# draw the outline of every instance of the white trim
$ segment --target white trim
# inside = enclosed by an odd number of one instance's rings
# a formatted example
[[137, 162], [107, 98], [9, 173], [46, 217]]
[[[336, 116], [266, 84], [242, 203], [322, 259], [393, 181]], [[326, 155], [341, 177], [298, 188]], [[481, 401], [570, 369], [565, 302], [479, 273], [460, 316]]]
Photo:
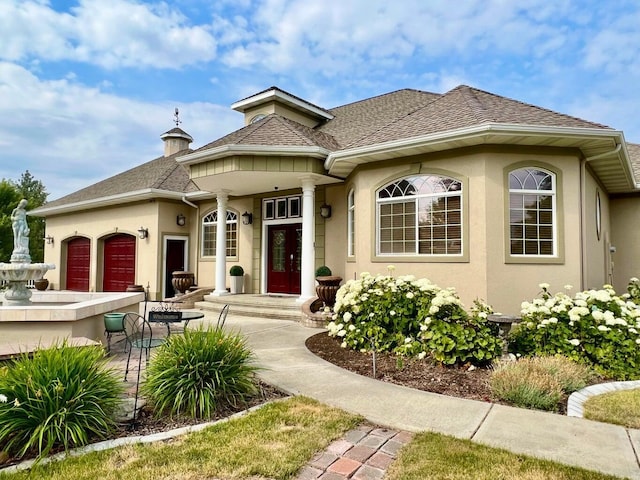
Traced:
[[325, 119], [330, 120], [334, 118], [332, 114], [301, 99], [297, 98], [278, 89], [270, 89], [266, 91], [236, 102], [231, 105], [231, 109], [244, 113], [248, 109], [255, 106], [271, 101], [279, 100], [283, 103]]
[[232, 155], [252, 155], [275, 156], [306, 156], [318, 158], [325, 158], [329, 155], [330, 151], [324, 148], [317, 146], [277, 146], [243, 145], [231, 144], [195, 152], [176, 158], [177, 162], [185, 166], [212, 160]]

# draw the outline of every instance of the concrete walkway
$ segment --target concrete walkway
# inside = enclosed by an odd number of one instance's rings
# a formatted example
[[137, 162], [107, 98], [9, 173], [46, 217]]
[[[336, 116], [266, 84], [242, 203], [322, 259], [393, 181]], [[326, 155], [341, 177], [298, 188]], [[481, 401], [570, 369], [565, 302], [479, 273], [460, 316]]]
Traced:
[[[587, 420], [428, 393], [370, 379], [341, 369], [315, 356], [306, 349], [305, 340], [320, 330], [305, 327], [290, 321], [228, 316], [226, 329], [239, 331], [246, 335], [259, 365], [265, 369], [259, 373], [263, 380], [293, 394], [309, 396], [329, 405], [361, 415], [371, 422], [394, 429], [412, 432], [432, 431], [536, 457], [628, 478], [640, 480], [640, 467], [636, 452], [640, 452], [640, 431]], [[215, 314], [207, 314], [205, 321], [215, 321]]]

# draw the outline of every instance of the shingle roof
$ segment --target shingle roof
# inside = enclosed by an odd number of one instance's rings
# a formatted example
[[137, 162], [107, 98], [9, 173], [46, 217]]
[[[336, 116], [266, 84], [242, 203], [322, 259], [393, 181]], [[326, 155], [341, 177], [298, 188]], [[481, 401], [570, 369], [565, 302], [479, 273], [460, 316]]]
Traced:
[[318, 130], [333, 136], [343, 149], [358, 140], [404, 117], [440, 97], [439, 94], [410, 89], [403, 89], [331, 109], [330, 112], [334, 115], [334, 119], [318, 127]]
[[632, 169], [637, 183], [640, 183], [640, 144], [626, 143], [629, 154], [629, 156], [631, 163]]
[[562, 127], [610, 128], [600, 124], [584, 120], [466, 86], [462, 85], [442, 95], [418, 109], [349, 145], [351, 147], [365, 146], [440, 132], [491, 123]]
[[147, 189], [154, 189], [185, 193], [199, 190], [189, 178], [189, 174], [186, 168], [176, 162], [175, 157], [191, 152], [190, 148], [167, 157], [162, 156], [85, 188], [45, 204], [47, 208], [92, 200], [115, 195]]
[[207, 150], [222, 146], [230, 145], [282, 146], [318, 146], [332, 151], [339, 148], [338, 143], [328, 134], [302, 125], [277, 114], [271, 114], [260, 120], [246, 126], [196, 150], [196, 152]]

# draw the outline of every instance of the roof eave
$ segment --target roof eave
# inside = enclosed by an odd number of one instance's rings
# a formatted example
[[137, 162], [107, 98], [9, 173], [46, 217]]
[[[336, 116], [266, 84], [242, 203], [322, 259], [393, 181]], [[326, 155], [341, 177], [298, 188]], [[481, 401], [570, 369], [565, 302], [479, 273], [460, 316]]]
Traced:
[[318, 158], [326, 158], [331, 152], [323, 147], [315, 146], [272, 146], [250, 145], [233, 145], [226, 145], [189, 154], [176, 158], [177, 162], [185, 166], [191, 165], [235, 155], [285, 156], [308, 156]]
[[45, 217], [54, 215], [65, 214], [74, 212], [118, 205], [139, 201], [162, 198], [176, 200], [181, 200], [187, 193], [157, 189], [142, 189], [136, 191], [96, 198], [89, 200], [70, 203], [51, 207], [43, 206], [28, 212], [29, 215], [40, 217]]
[[232, 109], [242, 113], [251, 108], [266, 102], [278, 100], [283, 103], [295, 107], [296, 109], [305, 111], [315, 116], [328, 120], [334, 119], [334, 115], [303, 100], [299, 99], [280, 90], [276, 89], [271, 89], [266, 91], [231, 104]]
[[[452, 148], [455, 142], [462, 142], [466, 145], [478, 145], [492, 143], [491, 139], [496, 139], [502, 136], [522, 137], [522, 136], [572, 139], [608, 139], [617, 144], [624, 144], [624, 137], [621, 131], [607, 129], [576, 127], [562, 127], [488, 123], [479, 125], [397, 140], [371, 145], [346, 149], [330, 153], [325, 162], [325, 168], [330, 174], [344, 178], [359, 165], [366, 162], [412, 155], [422, 147], [431, 151], [444, 150]], [[628, 152], [623, 148], [624, 153], [621, 157], [621, 164], [630, 186], [637, 186], [632, 173]]]

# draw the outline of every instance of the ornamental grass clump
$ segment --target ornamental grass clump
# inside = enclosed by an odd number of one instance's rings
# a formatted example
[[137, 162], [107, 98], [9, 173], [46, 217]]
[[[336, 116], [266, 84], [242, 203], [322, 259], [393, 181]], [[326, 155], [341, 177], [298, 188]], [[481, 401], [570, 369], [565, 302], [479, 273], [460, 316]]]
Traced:
[[149, 400], [157, 414], [181, 415], [206, 419], [211, 418], [220, 404], [229, 404], [234, 406], [248, 398], [257, 394], [258, 390], [255, 375], [257, 367], [251, 363], [253, 356], [241, 335], [210, 327], [205, 330], [202, 326], [197, 329], [185, 330], [184, 335], [172, 335], [157, 350], [147, 370], [146, 377], [141, 388], [142, 394]]
[[[602, 289], [577, 292], [573, 298], [564, 293], [550, 294], [548, 284], [540, 284], [542, 291], [540, 297], [530, 302], [523, 302], [521, 307], [522, 321], [511, 335], [509, 345], [511, 352], [524, 355], [562, 355], [591, 367], [600, 374], [614, 379], [627, 380], [640, 378], [640, 305], [634, 302], [632, 292], [618, 297], [611, 285], [605, 285]], [[633, 286], [637, 286], [637, 279], [631, 279], [629, 292]]]
[[595, 376], [591, 369], [583, 365], [578, 364], [563, 356], [521, 358], [517, 361], [501, 361], [494, 364], [492, 373], [489, 382], [493, 395], [497, 398], [508, 402], [519, 407], [555, 411], [559, 410], [559, 403], [565, 396], [586, 386]]
[[64, 340], [60, 345], [45, 349], [37, 350], [31, 355], [24, 353], [0, 370], [0, 449], [18, 457], [34, 452], [40, 458], [45, 456], [54, 448], [62, 447], [66, 450], [88, 444], [91, 440], [107, 438], [116, 425], [114, 417], [124, 390], [121, 379], [108, 366], [103, 348], [99, 346], [83, 347], [72, 347]]
[[439, 363], [450, 365], [466, 363], [485, 364], [501, 354], [502, 342], [498, 337], [497, 326], [486, 321], [487, 316], [491, 311], [490, 307], [478, 301], [468, 314], [452, 288], [442, 289], [426, 279], [417, 279], [412, 276], [371, 275], [363, 272], [359, 280], [350, 280], [337, 291], [333, 321], [328, 324], [329, 335], [341, 337], [343, 347], [361, 351], [392, 352], [406, 356], [428, 357]]

